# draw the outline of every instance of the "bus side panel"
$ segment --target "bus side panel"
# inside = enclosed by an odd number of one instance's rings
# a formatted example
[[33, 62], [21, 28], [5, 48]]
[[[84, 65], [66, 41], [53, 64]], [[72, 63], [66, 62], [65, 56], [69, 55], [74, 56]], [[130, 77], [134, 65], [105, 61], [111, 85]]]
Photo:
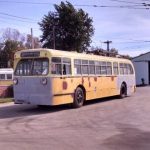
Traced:
[[0, 97], [12, 97], [13, 95], [13, 88], [12, 90], [13, 81], [11, 80], [1, 80], [0, 83]]
[[74, 94], [77, 87], [78, 86], [80, 85], [84, 87], [85, 88], [86, 96], [86, 100], [91, 100], [96, 98], [100, 98], [118, 95], [120, 94], [120, 88], [122, 83], [125, 82], [127, 85], [127, 95], [131, 95], [131, 93], [133, 93], [135, 89], [135, 82], [134, 77], [133, 75], [131, 75], [126, 76], [103, 76], [95, 77], [97, 76], [89, 77], [58, 77], [52, 78], [52, 94], [53, 96], [51, 104], [54, 105], [64, 104], [68, 103], [72, 103], [74, 98]]
[[96, 77], [92, 76], [94, 77], [69, 77], [71, 78], [65, 77], [61, 77], [53, 78], [52, 80], [53, 84], [52, 88], [53, 94], [53, 105], [63, 104], [68, 103], [72, 103], [73, 101], [75, 89], [80, 85], [84, 87], [86, 92], [86, 100], [89, 100], [97, 98], [106, 97], [116, 95], [118, 94], [117, 87], [117, 78], [116, 76]]
[[52, 80], [52, 90], [53, 96], [52, 105], [56, 105], [63, 104], [72, 103], [73, 101], [74, 94], [74, 90], [75, 90], [73, 85], [72, 78], [64, 77], [53, 77]]
[[96, 98], [100, 98], [112, 96], [117, 95], [117, 89], [116, 91], [117, 86], [116, 81], [117, 77], [113, 76], [102, 76], [100, 77], [90, 77], [90, 80], [88, 81], [89, 85], [86, 87], [87, 91], [87, 100], [95, 99]]
[[125, 82], [127, 86], [127, 95], [130, 95], [135, 92], [135, 79], [134, 75], [122, 75], [124, 76], [121, 75], [119, 76], [118, 77], [117, 84], [117, 88], [119, 92], [118, 95], [120, 94], [120, 91], [121, 85], [124, 81]]
[[17, 77], [18, 83], [19, 84], [14, 85], [14, 93], [15, 103], [23, 104], [23, 103], [27, 104], [44, 105], [52, 105], [52, 95], [51, 80], [50, 78], [46, 78], [47, 80], [47, 84], [42, 84], [42, 81], [43, 77], [22, 77]]

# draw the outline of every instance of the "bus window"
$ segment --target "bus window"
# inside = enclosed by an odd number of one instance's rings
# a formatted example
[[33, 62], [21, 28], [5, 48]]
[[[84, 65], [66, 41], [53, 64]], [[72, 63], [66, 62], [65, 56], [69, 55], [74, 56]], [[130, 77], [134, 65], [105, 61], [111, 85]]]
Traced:
[[106, 75], [107, 73], [106, 67], [106, 65], [107, 67], [106, 62], [101, 62], [101, 73], [102, 75]]
[[0, 74], [0, 78], [1, 80], [5, 80], [5, 74]]
[[120, 68], [120, 74], [123, 75], [124, 73], [124, 64], [122, 63], [119, 64]]
[[81, 60], [80, 59], [76, 59], [75, 58], [74, 63], [75, 74], [81, 74]]
[[35, 59], [33, 65], [32, 75], [44, 75], [48, 74], [48, 59]]
[[71, 74], [71, 59], [67, 58], [53, 57], [52, 60], [51, 73], [54, 74], [59, 75], [63, 75], [61, 74], [66, 75]]
[[95, 61], [96, 70], [96, 74], [100, 75], [101, 73], [101, 68], [100, 64], [101, 64], [99, 61]]
[[67, 58], [63, 58], [63, 75], [66, 75], [71, 74], [71, 59]]
[[134, 74], [133, 68], [132, 67], [130, 64], [127, 64], [128, 74]]
[[124, 64], [124, 74], [128, 74], [128, 64]]
[[46, 75], [48, 72], [48, 59], [46, 58], [41, 58], [37, 59], [24, 59], [19, 62], [16, 69], [15, 74], [16, 75], [24, 76], [39, 75]]
[[30, 75], [31, 71], [32, 61], [31, 59], [25, 59], [23, 60], [22, 60], [19, 62], [15, 71], [15, 75], [20, 75], [20, 76], [24, 75], [25, 76]]
[[57, 57], [53, 57], [51, 60], [52, 65], [51, 66], [51, 72], [52, 74], [61, 75], [62, 73], [61, 60], [61, 58]]
[[7, 80], [12, 80], [12, 74], [6, 74]]
[[107, 62], [107, 75], [112, 75], [112, 66], [111, 62]]
[[95, 62], [93, 61], [89, 61], [89, 74], [93, 74], [94, 76], [95, 72]]
[[82, 74], [88, 74], [89, 73], [88, 66], [88, 60], [82, 60]]
[[113, 71], [114, 75], [118, 75], [119, 74], [118, 65], [118, 64], [119, 63], [115, 62], [113, 64], [113, 69], [114, 73]]

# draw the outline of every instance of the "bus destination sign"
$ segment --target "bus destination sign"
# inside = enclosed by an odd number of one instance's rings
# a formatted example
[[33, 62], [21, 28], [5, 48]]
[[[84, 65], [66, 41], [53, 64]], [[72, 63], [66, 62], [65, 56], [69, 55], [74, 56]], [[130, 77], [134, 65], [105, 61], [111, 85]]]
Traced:
[[40, 56], [40, 52], [22, 52], [21, 55], [21, 57], [39, 57]]

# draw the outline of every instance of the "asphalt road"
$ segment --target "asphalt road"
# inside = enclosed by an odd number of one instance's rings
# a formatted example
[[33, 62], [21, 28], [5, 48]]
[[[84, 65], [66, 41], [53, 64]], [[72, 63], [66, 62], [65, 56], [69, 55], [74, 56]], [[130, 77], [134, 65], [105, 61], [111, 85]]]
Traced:
[[14, 105], [13, 103], [5, 104], [0, 104], [0, 150], [149, 150], [150, 148], [150, 87], [140, 87], [135, 94], [122, 100], [116, 98], [112, 98], [103, 100], [97, 100], [93, 102], [88, 102], [84, 107], [77, 109], [70, 109], [66, 104], [65, 106], [51, 107], [43, 109], [37, 108], [36, 106], [26, 105]]

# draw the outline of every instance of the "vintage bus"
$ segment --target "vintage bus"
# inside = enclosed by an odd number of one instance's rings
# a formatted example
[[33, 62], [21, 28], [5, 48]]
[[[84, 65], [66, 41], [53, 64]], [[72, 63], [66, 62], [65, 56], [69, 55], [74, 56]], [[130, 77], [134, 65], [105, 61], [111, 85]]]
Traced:
[[16, 104], [24, 104], [47, 105], [72, 104], [74, 108], [81, 107], [86, 100], [90, 100], [100, 98], [113, 96], [118, 95], [122, 98], [135, 92], [135, 76], [134, 69], [133, 65], [131, 61], [127, 59], [109, 57], [103, 56], [99, 56], [88, 54], [84, 54], [73, 52], [69, 52], [56, 50], [46, 49], [35, 49], [33, 50], [25, 50], [19, 51], [15, 53], [14, 70], [14, 96]]
[[13, 95], [13, 69], [11, 68], [2, 68], [4, 69], [0, 69], [0, 97], [12, 97]]

